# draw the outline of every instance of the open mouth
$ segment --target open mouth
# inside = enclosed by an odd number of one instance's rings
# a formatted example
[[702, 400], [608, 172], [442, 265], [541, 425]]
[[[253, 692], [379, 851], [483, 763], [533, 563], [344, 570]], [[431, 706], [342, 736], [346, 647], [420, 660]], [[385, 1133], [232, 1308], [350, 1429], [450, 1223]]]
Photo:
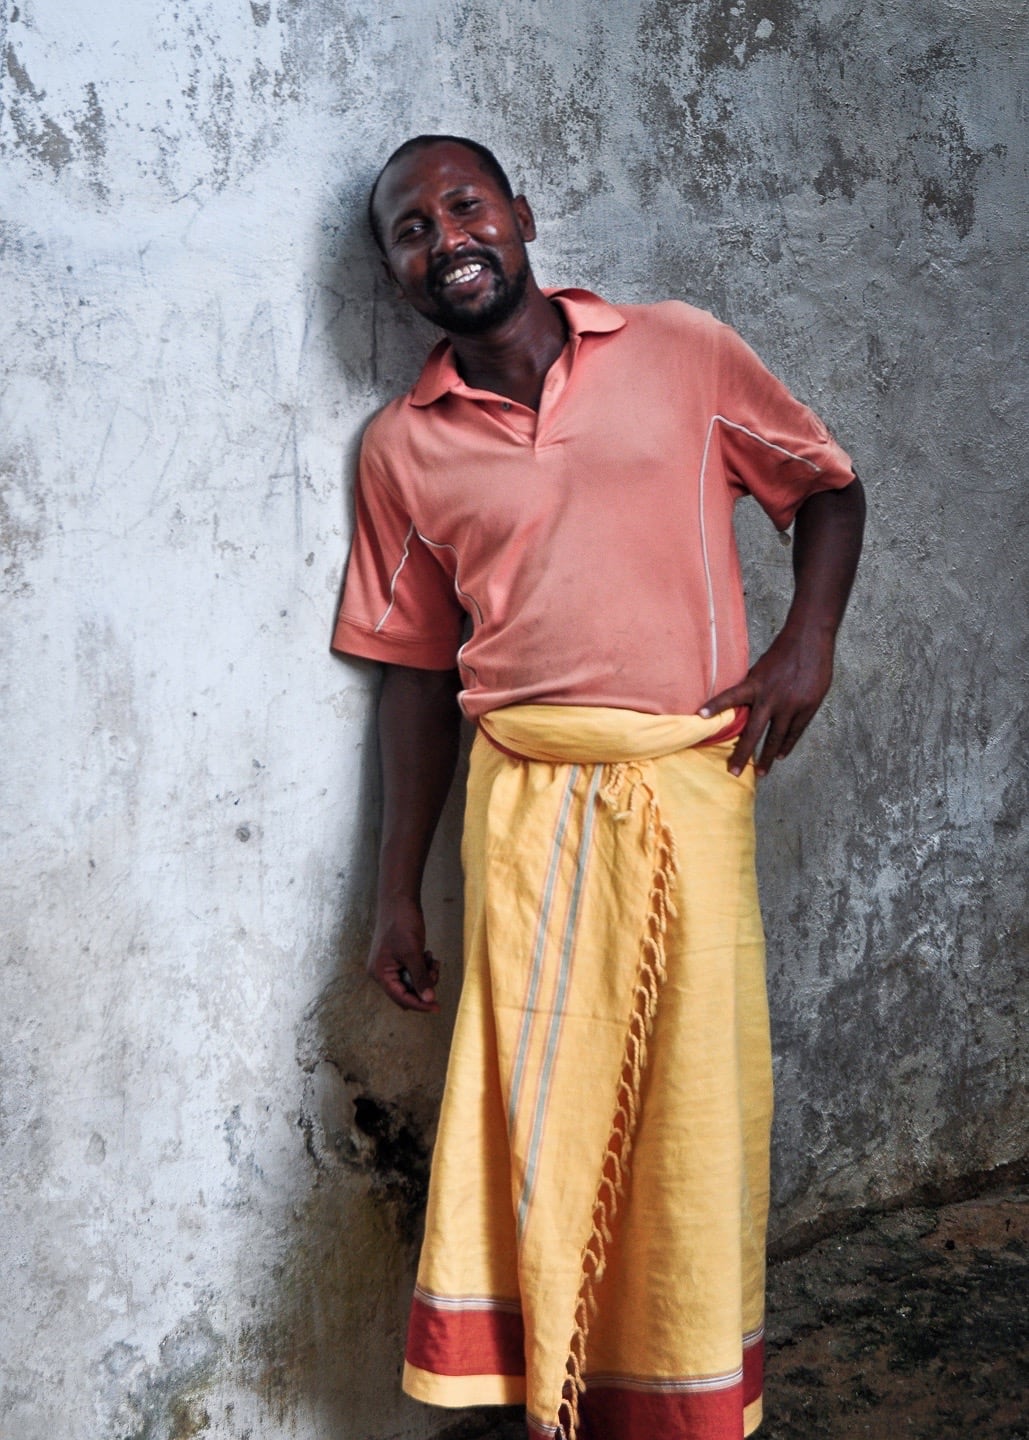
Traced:
[[484, 262], [478, 260], [465, 262], [443, 273], [436, 283], [438, 288], [442, 290], [455, 288], [471, 284], [481, 273], [489, 268]]

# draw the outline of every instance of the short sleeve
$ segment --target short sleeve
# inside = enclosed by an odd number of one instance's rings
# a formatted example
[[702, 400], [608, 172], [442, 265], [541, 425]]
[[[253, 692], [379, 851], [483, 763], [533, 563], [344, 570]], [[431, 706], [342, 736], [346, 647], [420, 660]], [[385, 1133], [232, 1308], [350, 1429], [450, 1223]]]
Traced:
[[737, 334], [727, 326], [720, 326], [718, 431], [724, 465], [731, 484], [754, 497], [781, 531], [787, 529], [804, 500], [821, 491], [845, 488], [855, 478], [850, 458], [835, 440], [819, 417], [794, 397]]
[[355, 509], [355, 525], [342, 600], [332, 640], [334, 650], [394, 664], [432, 670], [448, 670], [456, 666], [464, 613], [456, 597], [453, 580], [437, 555], [420, 537], [415, 522], [389, 488], [379, 467], [368, 452], [367, 437], [360, 460]]

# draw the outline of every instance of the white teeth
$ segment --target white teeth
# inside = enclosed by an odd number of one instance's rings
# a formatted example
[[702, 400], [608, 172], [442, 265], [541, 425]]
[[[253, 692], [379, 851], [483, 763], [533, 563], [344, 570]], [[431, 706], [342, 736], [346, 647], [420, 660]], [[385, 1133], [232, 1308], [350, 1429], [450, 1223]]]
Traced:
[[442, 285], [448, 285], [472, 278], [485, 268], [481, 262], [473, 262], [445, 274], [442, 278]]

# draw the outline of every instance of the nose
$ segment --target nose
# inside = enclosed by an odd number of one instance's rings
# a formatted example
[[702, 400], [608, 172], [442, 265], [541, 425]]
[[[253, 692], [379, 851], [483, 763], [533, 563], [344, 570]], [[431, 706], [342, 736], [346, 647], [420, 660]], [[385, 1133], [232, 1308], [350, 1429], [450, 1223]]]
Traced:
[[468, 235], [461, 219], [452, 215], [441, 215], [438, 219], [432, 250], [435, 255], [448, 255], [454, 253], [466, 243]]

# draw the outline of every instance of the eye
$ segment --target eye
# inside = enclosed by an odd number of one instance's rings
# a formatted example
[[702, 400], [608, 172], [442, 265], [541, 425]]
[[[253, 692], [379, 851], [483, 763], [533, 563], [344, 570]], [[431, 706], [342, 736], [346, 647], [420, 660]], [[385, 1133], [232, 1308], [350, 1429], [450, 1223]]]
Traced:
[[411, 221], [403, 226], [397, 233], [395, 239], [395, 243], [402, 243], [411, 239], [417, 238], [425, 230], [425, 223], [422, 221]]

